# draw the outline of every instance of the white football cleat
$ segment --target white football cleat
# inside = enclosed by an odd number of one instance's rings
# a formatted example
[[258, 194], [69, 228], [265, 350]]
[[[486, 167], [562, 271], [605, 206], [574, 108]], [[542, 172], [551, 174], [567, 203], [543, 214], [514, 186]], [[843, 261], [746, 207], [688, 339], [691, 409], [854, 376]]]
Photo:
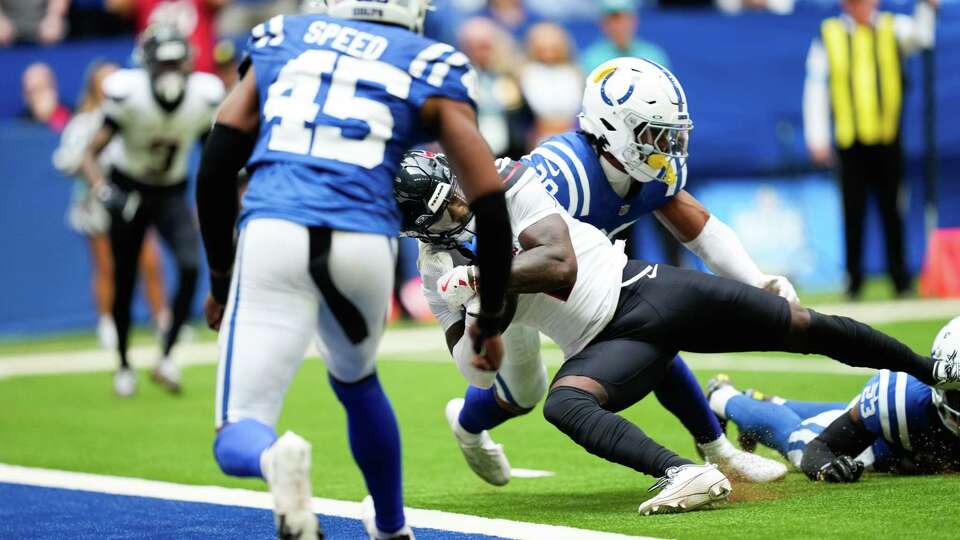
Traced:
[[415, 540], [415, 536], [411, 528], [406, 524], [399, 530], [392, 533], [384, 533], [377, 528], [375, 518], [375, 509], [372, 497], [368, 495], [363, 500], [361, 504], [361, 520], [367, 534], [371, 540]]
[[113, 319], [110, 315], [101, 315], [98, 320], [97, 329], [97, 338], [101, 348], [107, 350], [115, 350], [118, 345], [118, 335], [115, 323]]
[[155, 367], [151, 373], [151, 379], [169, 392], [176, 394], [181, 393], [181, 374], [179, 366], [168, 355], [160, 358]]
[[667, 469], [666, 475], [658, 480], [648, 491], [662, 488], [659, 494], [643, 502], [639, 507], [638, 512], [643, 515], [686, 512], [696, 510], [712, 503], [726, 499], [732, 491], [731, 483], [714, 464], [700, 465], [690, 464]]
[[477, 435], [466, 432], [459, 424], [459, 416], [465, 402], [461, 397], [449, 401], [445, 409], [447, 421], [468, 464], [475, 474], [491, 485], [502, 486], [508, 483], [511, 478], [511, 468], [503, 449], [502, 445], [494, 443], [486, 429]]
[[137, 377], [135, 371], [128, 367], [121, 367], [115, 372], [113, 380], [113, 385], [115, 393], [121, 397], [130, 397], [135, 393], [137, 385]]
[[724, 435], [714, 441], [704, 444], [698, 444], [698, 448], [708, 463], [716, 464], [727, 477], [734, 480], [753, 483], [765, 483], [783, 479], [788, 471], [787, 466], [778, 461], [750, 453], [734, 448]]
[[311, 488], [310, 479], [311, 445], [301, 437], [290, 431], [288, 431], [261, 455], [261, 467], [274, 499], [274, 512], [278, 538], [282, 540], [314, 540], [324, 538], [317, 517], [311, 509]]

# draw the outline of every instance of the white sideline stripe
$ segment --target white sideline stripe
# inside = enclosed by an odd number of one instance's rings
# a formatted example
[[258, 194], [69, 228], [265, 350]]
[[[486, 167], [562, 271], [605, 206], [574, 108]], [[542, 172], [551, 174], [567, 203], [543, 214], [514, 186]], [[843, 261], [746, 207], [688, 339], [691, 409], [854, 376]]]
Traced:
[[[63, 351], [0, 356], [0, 379], [17, 376], [108, 371], [113, 371], [117, 365], [114, 351], [93, 350]], [[779, 356], [741, 356], [729, 354], [708, 355], [684, 353], [683, 357], [693, 369], [714, 370], [744, 370], [764, 372], [794, 372], [832, 374], [862, 374], [875, 372], [871, 370], [851, 368], [830, 360], [795, 357], [789, 359]], [[950, 318], [960, 314], [960, 300], [903, 300], [899, 301], [843, 304], [814, 306], [819, 312], [850, 316], [868, 324], [915, 320], [928, 320]], [[449, 361], [442, 331], [437, 325], [427, 327], [387, 330], [379, 349], [381, 355], [422, 354], [417, 360], [445, 363]], [[201, 343], [184, 343], [174, 348], [174, 356], [180, 365], [215, 364], [218, 358], [217, 343], [212, 341]], [[159, 352], [156, 345], [132, 347], [130, 351], [131, 363], [137, 368], [153, 367]], [[547, 365], [560, 365], [560, 351], [543, 351]], [[319, 356], [315, 349], [311, 349], [310, 356]], [[550, 343], [545, 336], [543, 342]]]
[[556, 474], [552, 471], [551, 471], [519, 468], [511, 468], [511, 476], [514, 478], [537, 478], [550, 477]]
[[[0, 463], [0, 482], [112, 494], [263, 509], [272, 509], [273, 502], [269, 492], [213, 486], [196, 486], [141, 479], [16, 466]], [[480, 517], [432, 510], [404, 508], [408, 524], [415, 528], [419, 527], [524, 540], [592, 540], [655, 539], [651, 537], [639, 537], [573, 528]], [[312, 499], [314, 512], [324, 515], [360, 520], [361, 504], [357, 502], [316, 498]], [[625, 513], [625, 519], [636, 517]]]

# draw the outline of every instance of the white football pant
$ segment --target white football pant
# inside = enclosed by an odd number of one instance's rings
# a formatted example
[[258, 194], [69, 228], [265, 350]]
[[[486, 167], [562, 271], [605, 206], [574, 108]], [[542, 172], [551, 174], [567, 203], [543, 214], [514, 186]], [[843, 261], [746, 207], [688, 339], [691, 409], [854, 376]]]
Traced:
[[287, 389], [302, 361], [312, 336], [316, 336], [317, 345], [331, 375], [340, 382], [353, 383], [371, 375], [375, 368], [375, 356], [384, 328], [395, 272], [396, 240], [382, 235], [310, 228], [281, 219], [254, 219], [247, 223], [240, 235], [230, 292], [219, 335], [220, 356], [216, 397], [215, 423], [217, 427], [244, 419], [253, 419], [270, 426], [276, 425]]

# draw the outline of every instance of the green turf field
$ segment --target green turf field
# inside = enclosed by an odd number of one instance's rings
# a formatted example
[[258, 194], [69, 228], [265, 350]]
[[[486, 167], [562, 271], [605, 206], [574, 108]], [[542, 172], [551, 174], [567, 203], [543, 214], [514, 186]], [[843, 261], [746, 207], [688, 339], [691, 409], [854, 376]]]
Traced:
[[[446, 401], [462, 393], [464, 384], [453, 364], [394, 355], [381, 363], [380, 375], [399, 415], [404, 447], [406, 505], [509, 519], [670, 538], [772, 538], [955, 537], [960, 528], [960, 514], [948, 510], [960, 486], [957, 476], [905, 478], [869, 474], [859, 485], [817, 485], [794, 472], [783, 482], [765, 486], [735, 485], [733, 502], [714, 510], [681, 515], [641, 517], [635, 512], [653, 479], [591, 456], [543, 420], [539, 409], [496, 430], [493, 436], [505, 446], [513, 466], [554, 471], [556, 477], [514, 480], [504, 488], [489, 487], [473, 476], [461, 458], [442, 415]], [[221, 474], [211, 455], [215, 367], [196, 366], [185, 369], [185, 394], [178, 398], [162, 393], [141, 374], [141, 387], [135, 399], [121, 400], [111, 394], [111, 373], [19, 377], [0, 381], [0, 462], [195, 484], [210, 484], [265, 489], [260, 481], [231, 479]], [[293, 428], [314, 444], [313, 476], [315, 496], [359, 501], [365, 493], [347, 447], [343, 413], [325, 379], [323, 368], [317, 360], [306, 361], [288, 396], [280, 429]], [[799, 399], [847, 401], [863, 386], [864, 376], [729, 371], [736, 384]], [[652, 396], [625, 413], [658, 441], [692, 458], [694, 445], [677, 421], [662, 410]], [[919, 351], [928, 349], [931, 339], [945, 320], [882, 326]], [[38, 349], [59, 350], [56, 343], [46, 343]], [[714, 373], [696, 372], [703, 382]]]

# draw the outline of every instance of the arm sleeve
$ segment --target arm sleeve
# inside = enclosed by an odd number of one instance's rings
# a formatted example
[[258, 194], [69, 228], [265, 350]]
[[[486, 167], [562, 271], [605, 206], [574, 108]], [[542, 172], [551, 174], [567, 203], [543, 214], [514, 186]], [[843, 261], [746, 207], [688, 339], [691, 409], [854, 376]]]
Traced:
[[204, 147], [197, 176], [196, 198], [199, 223], [212, 279], [215, 272], [220, 276], [212, 281], [211, 293], [218, 302], [225, 303], [229, 284], [228, 276], [234, 262], [234, 230], [239, 209], [237, 181], [239, 171], [246, 164], [255, 144], [254, 137], [235, 128], [218, 123], [213, 127]]
[[830, 100], [828, 87], [829, 67], [826, 51], [820, 40], [814, 40], [809, 49], [806, 62], [806, 75], [803, 94], [803, 119], [805, 140], [808, 148], [820, 148], [829, 146], [831, 142], [830, 121]]
[[936, 10], [924, 1], [919, 1], [916, 6], [912, 17], [904, 15], [896, 15], [894, 21], [894, 29], [900, 48], [904, 55], [908, 56], [924, 49], [932, 48], [935, 44], [936, 22]]
[[760, 286], [763, 280], [763, 274], [745, 249], [734, 231], [727, 225], [715, 216], [711, 215], [698, 236], [683, 245], [688, 249], [702, 259], [708, 268], [719, 276], [731, 279], [753, 286]]
[[805, 447], [800, 468], [808, 477], [815, 480], [822, 466], [839, 456], [844, 455], [851, 457], [856, 457], [872, 444], [876, 437], [860, 422], [855, 421], [848, 412], [835, 419], [830, 425]]
[[53, 164], [60, 172], [69, 175], [76, 174], [82, 162], [85, 150], [93, 135], [100, 125], [90, 113], [81, 113], [74, 116], [64, 129], [60, 142], [53, 155]]

